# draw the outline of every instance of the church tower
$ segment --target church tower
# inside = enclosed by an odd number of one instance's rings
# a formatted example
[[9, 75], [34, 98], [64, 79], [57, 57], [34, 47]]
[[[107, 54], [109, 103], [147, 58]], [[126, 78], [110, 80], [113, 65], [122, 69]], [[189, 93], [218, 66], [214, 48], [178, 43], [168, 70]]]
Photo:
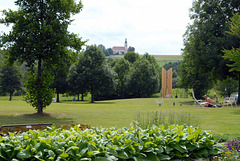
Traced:
[[124, 43], [125, 47], [125, 53], [127, 53], [128, 49], [127, 38], [125, 38], [125, 45]]

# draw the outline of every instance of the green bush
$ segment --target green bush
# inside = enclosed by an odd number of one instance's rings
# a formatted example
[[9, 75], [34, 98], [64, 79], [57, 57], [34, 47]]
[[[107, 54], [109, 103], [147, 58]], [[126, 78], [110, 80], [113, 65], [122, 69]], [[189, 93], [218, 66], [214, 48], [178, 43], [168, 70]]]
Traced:
[[168, 126], [153, 126], [145, 130], [139, 128], [133, 129], [124, 128], [120, 129], [110, 128], [111, 129], [97, 128], [87, 129], [83, 131], [79, 129], [79, 125], [67, 130], [58, 129], [54, 125], [47, 130], [30, 130], [27, 132], [16, 134], [12, 133], [8, 136], [0, 137], [0, 160], [71, 160], [89, 160], [98, 161], [133, 160], [138, 161], [147, 159], [152, 161], [165, 160], [183, 159], [183, 160], [203, 158], [208, 158], [221, 152], [223, 147], [213, 140], [211, 133], [198, 128], [184, 125], [177, 126], [172, 125]]

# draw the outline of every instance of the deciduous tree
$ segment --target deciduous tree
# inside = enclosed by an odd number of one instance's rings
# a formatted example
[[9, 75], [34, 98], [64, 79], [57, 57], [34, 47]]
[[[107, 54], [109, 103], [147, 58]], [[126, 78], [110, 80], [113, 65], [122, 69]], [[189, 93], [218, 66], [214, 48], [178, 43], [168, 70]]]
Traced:
[[140, 59], [136, 61], [135, 61], [132, 68], [130, 70], [127, 83], [128, 83], [128, 89], [131, 94], [132, 97], [148, 97], [155, 93], [159, 90], [159, 76], [157, 70], [156, 70], [154, 65], [149, 63], [150, 62], [146, 59]]
[[73, 95], [78, 95], [78, 101], [79, 99], [79, 94], [81, 94], [81, 101], [84, 101], [84, 95], [86, 95], [89, 90], [89, 83], [86, 77], [87, 73], [86, 73], [83, 61], [83, 53], [81, 53], [78, 57], [77, 62], [71, 66], [70, 71], [68, 75], [67, 81], [68, 83], [68, 89], [70, 94]]
[[13, 93], [17, 90], [21, 90], [22, 86], [22, 80], [21, 82], [22, 77], [21, 70], [20, 72], [20, 67], [14, 64], [9, 65], [9, 64], [4, 63], [3, 65], [2, 63], [2, 68], [0, 70], [0, 91], [4, 93], [8, 93], [10, 96], [9, 101], [13, 100], [12, 99]]
[[124, 56], [124, 59], [128, 60], [130, 63], [134, 63], [136, 60], [140, 59], [140, 58], [139, 54], [136, 53], [132, 51], [127, 52]]
[[[234, 46], [238, 46], [239, 44], [234, 37], [228, 35], [225, 31], [229, 29], [228, 21], [230, 17], [234, 14], [232, 13], [239, 12], [240, 5], [240, 1], [232, 0], [194, 0], [192, 8], [190, 10], [190, 17], [193, 23], [188, 26], [186, 32], [184, 36], [184, 45], [183, 54], [184, 60], [182, 64], [185, 68], [181, 76], [181, 82], [190, 82], [188, 83], [183, 83], [189, 87], [186, 88], [193, 88], [192, 84], [193, 85], [197, 80], [191, 78], [201, 79], [199, 83], [199, 87], [195, 86], [194, 92], [197, 89], [202, 90], [202, 92], [196, 92], [200, 94], [209, 89], [210, 85], [203, 85], [211, 83], [210, 84], [218, 79], [225, 79], [233, 73], [229, 73], [229, 67], [225, 66], [230, 62], [227, 60], [223, 59], [223, 48], [228, 49]], [[202, 97], [203, 96], [195, 94], [197, 98]], [[186, 74], [189, 75], [186, 78]]]
[[[7, 34], [3, 34], [0, 39], [5, 48], [9, 49], [8, 60], [13, 63], [16, 59], [22, 63], [26, 61], [26, 65], [30, 68], [31, 74], [27, 83], [27, 95], [28, 93], [27, 99], [39, 114], [43, 113], [43, 108], [51, 103], [51, 97], [45, 97], [45, 95], [49, 95], [48, 91], [50, 83], [45, 82], [47, 78], [49, 82], [53, 80], [48, 69], [54, 68], [58, 62], [67, 57], [66, 47], [67, 49], [73, 48], [77, 50], [80, 50], [83, 43], [77, 35], [68, 32], [68, 26], [72, 23], [71, 16], [80, 12], [82, 8], [82, 4], [80, 0], [78, 3], [73, 0], [38, 0], [34, 1], [30, 0], [16, 0], [15, 4], [19, 6], [18, 11], [8, 10], [3, 10], [4, 18], [2, 18], [0, 22], [7, 25], [12, 24], [12, 30]], [[33, 69], [36, 64], [37, 68]]]
[[84, 76], [87, 81], [86, 86], [88, 87], [89, 91], [91, 94], [91, 103], [93, 103], [97, 96], [101, 96], [106, 95], [107, 92], [110, 96], [115, 90], [115, 86], [116, 87], [114, 80], [114, 73], [106, 64], [105, 60], [105, 56], [99, 48], [95, 45], [90, 45], [92, 46], [88, 46], [83, 54], [82, 61], [83, 65], [82, 68], [84, 68]]
[[[238, 72], [238, 79], [239, 83], [238, 92], [238, 103], [240, 103], [240, 48], [239, 46], [237, 47], [232, 47], [232, 49], [228, 50], [226, 49], [222, 51], [226, 54], [223, 56], [225, 59], [229, 59], [232, 63], [233, 62], [232, 64], [228, 64], [228, 65], [231, 69], [229, 70], [232, 72]], [[236, 37], [240, 40], [240, 14], [238, 13], [237, 13], [231, 18], [230, 25], [230, 30], [226, 32]]]
[[66, 50], [67, 53], [68, 51], [67, 57], [61, 61], [60, 61], [56, 64], [55, 68], [51, 69], [53, 70], [51, 71], [54, 76], [54, 80], [50, 87], [55, 89], [56, 90], [57, 98], [56, 102], [60, 102], [59, 94], [63, 94], [68, 91], [68, 87], [67, 77], [69, 73], [70, 67], [74, 62], [76, 62], [77, 57], [76, 53], [71, 51], [72, 50]]
[[129, 74], [130, 66], [131, 68], [129, 61], [126, 60], [126, 59], [120, 58], [122, 59], [117, 60], [115, 64], [114, 65], [113, 69], [117, 74], [118, 83], [117, 90], [117, 95], [121, 98], [126, 98], [128, 96], [126, 79], [128, 74]]

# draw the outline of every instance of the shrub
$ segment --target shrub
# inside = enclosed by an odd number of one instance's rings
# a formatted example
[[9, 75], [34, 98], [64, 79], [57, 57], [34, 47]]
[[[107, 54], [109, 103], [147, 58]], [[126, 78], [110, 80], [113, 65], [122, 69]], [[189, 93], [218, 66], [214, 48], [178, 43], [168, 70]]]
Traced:
[[120, 129], [110, 128], [111, 129], [97, 128], [87, 129], [83, 131], [79, 129], [79, 126], [72, 127], [68, 130], [59, 129], [52, 125], [48, 130], [30, 130], [26, 132], [17, 134], [11, 133], [8, 136], [0, 137], [0, 160], [79, 160], [92, 160], [97, 161], [106, 160], [110, 161], [121, 160], [142, 160], [146, 159], [154, 161], [162, 160], [183, 159], [190, 159], [207, 158], [221, 152], [222, 150], [222, 146], [215, 143], [210, 133], [199, 128], [183, 125], [177, 126], [172, 125], [168, 126], [153, 126], [145, 130], [139, 128], [133, 129], [124, 128]]

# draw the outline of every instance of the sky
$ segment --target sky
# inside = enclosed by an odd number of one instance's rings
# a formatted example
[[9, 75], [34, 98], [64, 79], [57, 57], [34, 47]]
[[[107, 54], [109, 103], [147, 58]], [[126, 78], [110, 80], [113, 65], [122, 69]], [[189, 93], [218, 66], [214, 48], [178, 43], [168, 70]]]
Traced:
[[[76, 33], [84, 40], [88, 40], [87, 45], [97, 44], [96, 45], [102, 44], [107, 48], [111, 48], [114, 46], [124, 46], [125, 38], [127, 38], [128, 46], [134, 47], [136, 52], [140, 54], [145, 54], [147, 51], [149, 54], [168, 55], [180, 55], [183, 47], [183, 34], [185, 33], [187, 25], [191, 22], [189, 16], [189, 10], [192, 6], [192, 0], [81, 0], [84, 6], [81, 12], [73, 17], [74, 20], [69, 28], [69, 31]], [[0, 0], [0, 10], [9, 8], [14, 9], [18, 9], [14, 4], [14, 0]], [[1, 32], [6, 32], [10, 29], [0, 24]]]

